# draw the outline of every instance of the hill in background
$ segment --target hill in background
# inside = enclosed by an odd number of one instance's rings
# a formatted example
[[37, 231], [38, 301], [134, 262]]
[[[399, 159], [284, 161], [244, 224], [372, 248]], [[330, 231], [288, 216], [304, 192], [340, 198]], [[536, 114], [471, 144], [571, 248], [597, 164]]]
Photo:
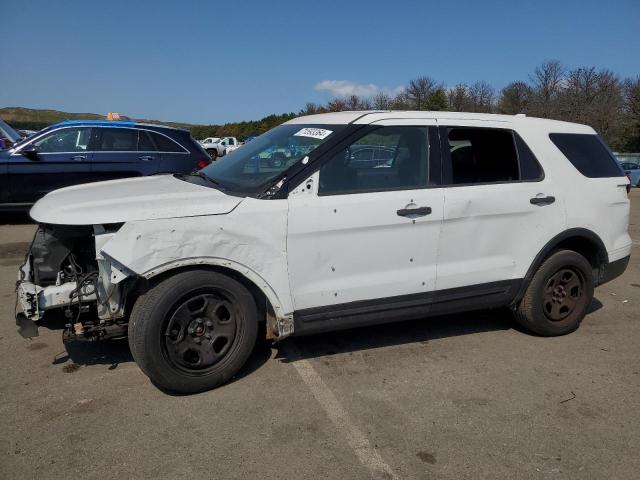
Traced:
[[[260, 120], [229, 123], [222, 125], [202, 125], [146, 119], [131, 119], [140, 122], [165, 125], [189, 130], [195, 139], [210, 137], [234, 136], [242, 140], [248, 136], [261, 134], [278, 125], [296, 116], [292, 113], [279, 115], [270, 115]], [[16, 129], [39, 130], [53, 124], [66, 120], [93, 120], [105, 119], [106, 116], [93, 113], [75, 113], [44, 109], [34, 109], [19, 107], [0, 108], [0, 118]]]

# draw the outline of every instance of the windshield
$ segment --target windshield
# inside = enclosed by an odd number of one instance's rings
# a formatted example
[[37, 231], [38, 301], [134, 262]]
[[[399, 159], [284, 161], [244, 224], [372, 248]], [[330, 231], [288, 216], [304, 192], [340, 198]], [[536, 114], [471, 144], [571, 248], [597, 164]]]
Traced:
[[261, 192], [267, 189], [271, 183], [290, 167], [300, 161], [344, 127], [343, 125], [310, 125], [294, 124], [292, 125], [281, 125], [254, 139], [248, 144], [241, 147], [201, 170], [205, 175], [229, 189], [252, 192]]

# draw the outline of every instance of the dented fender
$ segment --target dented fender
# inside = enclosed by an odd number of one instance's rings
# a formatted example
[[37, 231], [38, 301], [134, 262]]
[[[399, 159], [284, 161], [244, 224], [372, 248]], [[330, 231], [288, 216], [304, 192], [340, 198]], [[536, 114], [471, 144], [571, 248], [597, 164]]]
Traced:
[[100, 253], [113, 260], [112, 265], [122, 274], [128, 271], [148, 279], [173, 269], [185, 266], [202, 265], [220, 266], [236, 271], [254, 283], [265, 295], [273, 307], [278, 320], [290, 318], [293, 310], [289, 285], [286, 254], [287, 200], [261, 200], [246, 198], [233, 212], [222, 215], [210, 215], [127, 222], [101, 246]]

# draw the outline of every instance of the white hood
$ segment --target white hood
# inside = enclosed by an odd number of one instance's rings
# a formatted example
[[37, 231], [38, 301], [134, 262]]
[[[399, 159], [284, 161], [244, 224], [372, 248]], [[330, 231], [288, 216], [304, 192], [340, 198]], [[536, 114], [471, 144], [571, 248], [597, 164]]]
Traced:
[[30, 216], [39, 223], [78, 225], [117, 223], [129, 221], [220, 214], [230, 213], [244, 198], [227, 195], [218, 190], [189, 183], [176, 178], [172, 175], [157, 175], [159, 176], [142, 177], [77, 185], [53, 191], [38, 201], [30, 211]]

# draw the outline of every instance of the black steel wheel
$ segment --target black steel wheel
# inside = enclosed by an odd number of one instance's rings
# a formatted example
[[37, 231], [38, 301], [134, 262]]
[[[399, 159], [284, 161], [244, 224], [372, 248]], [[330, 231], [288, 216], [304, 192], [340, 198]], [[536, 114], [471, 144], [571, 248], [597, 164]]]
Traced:
[[245, 363], [255, 345], [258, 319], [255, 301], [250, 292], [239, 282], [221, 273], [198, 270], [179, 273], [160, 282], [139, 298], [134, 305], [129, 324], [129, 343], [135, 360], [146, 375], [159, 387], [176, 392], [190, 393], [211, 389], [229, 380]]
[[218, 155], [217, 149], [208, 149], [206, 150], [210, 157], [211, 157], [212, 161], [214, 161], [217, 159]]
[[563, 268], [559, 270], [548, 279], [543, 296], [544, 310], [545, 315], [552, 321], [561, 321], [568, 317], [576, 308], [581, 308], [586, 299], [584, 286], [585, 280], [581, 272], [572, 268]]
[[518, 322], [528, 329], [540, 335], [547, 336], [563, 335], [575, 331], [585, 316], [593, 298], [594, 286], [593, 267], [583, 256], [576, 252], [568, 250], [559, 250], [548, 257], [536, 271], [528, 286], [522, 299], [516, 308], [515, 317]]
[[165, 351], [170, 361], [176, 366], [189, 372], [193, 371], [200, 372], [217, 364], [230, 350], [236, 338], [238, 313], [233, 302], [219, 293], [204, 293], [193, 295], [184, 300], [169, 317], [164, 331]]

